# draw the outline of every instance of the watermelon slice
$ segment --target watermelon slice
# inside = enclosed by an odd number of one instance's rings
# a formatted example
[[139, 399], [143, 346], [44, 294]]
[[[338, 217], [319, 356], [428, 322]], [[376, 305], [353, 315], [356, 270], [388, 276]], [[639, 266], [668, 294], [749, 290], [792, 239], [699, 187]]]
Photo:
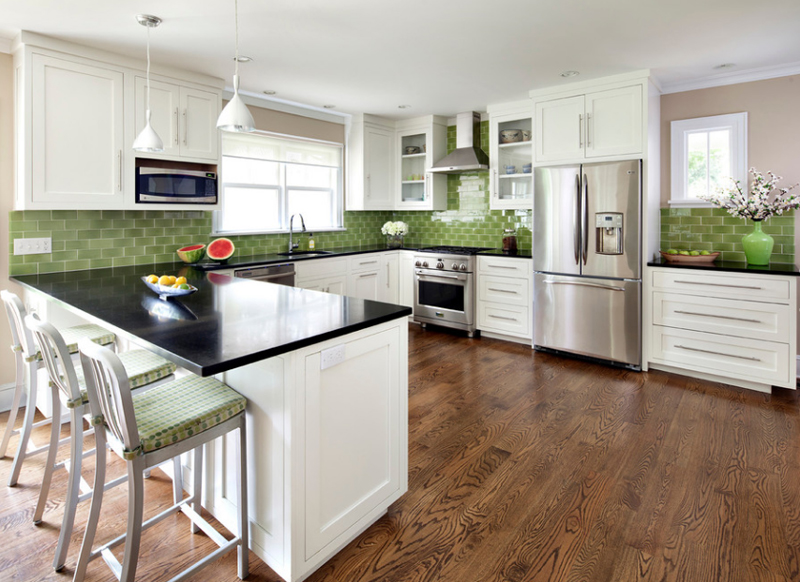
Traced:
[[185, 247], [177, 250], [177, 253], [182, 261], [186, 263], [197, 263], [202, 259], [205, 253], [206, 245], [202, 244], [198, 244]]
[[232, 241], [226, 238], [219, 238], [221, 239], [216, 239], [209, 244], [206, 250], [207, 256], [211, 259], [217, 261], [224, 261], [231, 257], [234, 253], [235, 247]]

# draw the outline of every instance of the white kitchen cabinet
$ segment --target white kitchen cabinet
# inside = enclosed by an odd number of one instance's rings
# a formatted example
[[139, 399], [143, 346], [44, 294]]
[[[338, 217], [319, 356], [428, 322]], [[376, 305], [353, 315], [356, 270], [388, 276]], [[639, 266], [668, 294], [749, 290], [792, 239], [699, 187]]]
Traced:
[[[124, 72], [109, 65], [92, 65], [41, 54], [31, 54], [30, 99], [20, 104], [18, 85], [18, 135], [23, 149], [18, 153], [26, 165], [18, 181], [18, 209], [75, 208], [97, 208], [118, 209], [124, 206], [124, 166], [131, 153], [124, 140]], [[26, 123], [30, 123], [30, 134], [25, 134]], [[18, 83], [25, 81], [18, 76]], [[29, 103], [30, 111], [24, 107]]]
[[797, 277], [788, 276], [689, 270], [673, 268], [649, 268], [646, 281], [651, 298], [649, 319], [650, 347], [649, 361], [651, 366], [702, 378], [715, 380], [769, 393], [772, 385], [796, 389], [795, 355], [796, 351], [796, 311]]
[[383, 259], [384, 281], [378, 296], [378, 300], [388, 303], [399, 304], [399, 297], [400, 293], [399, 284], [400, 280], [399, 275], [399, 259], [400, 251], [391, 251], [383, 254]]
[[369, 253], [354, 256], [349, 258], [348, 262], [347, 295], [353, 297], [377, 301], [381, 299], [385, 283], [384, 279], [383, 256], [379, 253]]
[[447, 180], [446, 175], [428, 172], [434, 162], [446, 156], [447, 123], [446, 119], [438, 116], [427, 116], [421, 118], [399, 121], [396, 126], [396, 147], [397, 157], [395, 209], [402, 210], [447, 210]]
[[346, 210], [394, 210], [394, 166], [395, 152], [394, 129], [391, 121], [369, 115], [362, 114], [353, 116], [347, 139], [346, 158]]
[[497, 256], [478, 256], [477, 287], [477, 324], [482, 333], [495, 334], [502, 338], [527, 343], [532, 339], [532, 304], [533, 298], [532, 275], [532, 260], [525, 258], [513, 258]]
[[[137, 157], [145, 157], [159, 159], [186, 159], [190, 161], [208, 161], [219, 163], [219, 133], [216, 128], [216, 121], [221, 109], [221, 92], [217, 93], [181, 85], [177, 82], [168, 82], [151, 78], [151, 124], [164, 143], [164, 153], [137, 153]], [[146, 124], [146, 77], [136, 76], [135, 81], [136, 101], [135, 126], [136, 136]]]
[[590, 92], [572, 96], [537, 100], [535, 106], [536, 162], [564, 162], [588, 159], [641, 154], [643, 150], [643, 129], [642, 84]]
[[414, 308], [414, 303], [415, 288], [414, 257], [414, 251], [409, 250], [399, 251], [398, 300], [399, 304]]
[[[532, 172], [533, 156], [533, 105], [531, 100], [489, 107], [490, 179], [490, 210], [517, 209], [531, 209], [533, 204], [533, 176]], [[519, 130], [522, 138], [527, 135], [527, 139], [508, 143], [501, 143], [500, 133], [505, 130]]]
[[314, 259], [295, 262], [296, 279], [295, 286], [308, 289], [343, 295], [347, 295], [347, 277], [348, 267], [347, 258], [342, 257], [338, 258]]

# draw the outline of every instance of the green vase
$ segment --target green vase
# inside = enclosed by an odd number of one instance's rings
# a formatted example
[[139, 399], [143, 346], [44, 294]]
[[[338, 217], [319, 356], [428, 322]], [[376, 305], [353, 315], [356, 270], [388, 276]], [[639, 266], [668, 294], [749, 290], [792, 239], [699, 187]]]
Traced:
[[762, 231], [762, 225], [761, 221], [754, 221], [754, 228], [752, 232], [742, 237], [742, 244], [748, 265], [768, 265], [774, 244], [774, 240], [772, 236]]

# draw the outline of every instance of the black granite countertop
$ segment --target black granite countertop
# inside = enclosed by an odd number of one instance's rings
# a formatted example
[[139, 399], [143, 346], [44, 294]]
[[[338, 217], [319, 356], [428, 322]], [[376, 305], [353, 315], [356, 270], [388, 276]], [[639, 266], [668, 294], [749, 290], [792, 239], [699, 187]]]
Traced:
[[[26, 288], [42, 294], [74, 312], [96, 322], [199, 375], [208, 376], [288, 352], [409, 315], [411, 308], [297, 288], [227, 277], [214, 276], [181, 264], [159, 264], [11, 277]], [[163, 302], [140, 279], [150, 273], [183, 275], [198, 289], [197, 293]]]
[[761, 266], [750, 265], [745, 262], [725, 261], [716, 261], [712, 263], [669, 263], [662, 259], [658, 259], [647, 263], [648, 266], [680, 269], [746, 273], [755, 274], [792, 276], [800, 276], [800, 270], [793, 264], [770, 263], [769, 265]]

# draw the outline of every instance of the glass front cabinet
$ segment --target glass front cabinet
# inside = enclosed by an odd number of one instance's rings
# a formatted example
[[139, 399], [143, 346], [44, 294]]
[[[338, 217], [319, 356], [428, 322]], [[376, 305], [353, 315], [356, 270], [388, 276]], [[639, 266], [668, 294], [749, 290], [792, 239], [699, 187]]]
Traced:
[[445, 210], [447, 206], [447, 181], [445, 175], [428, 172], [433, 163], [446, 155], [447, 119], [435, 115], [396, 122], [396, 137], [398, 165], [396, 174], [397, 186], [396, 209], [428, 210]]
[[531, 209], [533, 202], [533, 121], [533, 106], [531, 100], [489, 107], [490, 149], [490, 209]]

